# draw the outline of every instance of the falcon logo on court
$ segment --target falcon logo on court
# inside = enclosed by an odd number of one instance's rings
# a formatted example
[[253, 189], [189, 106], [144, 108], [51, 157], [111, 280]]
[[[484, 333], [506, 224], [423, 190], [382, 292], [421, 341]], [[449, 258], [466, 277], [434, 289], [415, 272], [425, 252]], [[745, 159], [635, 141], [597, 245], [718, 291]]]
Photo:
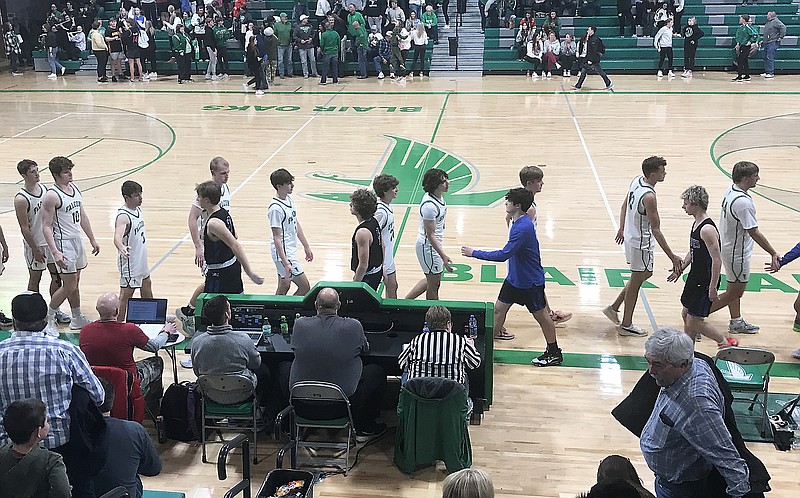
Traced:
[[[386, 158], [376, 174], [391, 174], [400, 180], [400, 188], [394, 204], [416, 205], [421, 202], [424, 192], [421, 185], [422, 177], [427, 170], [435, 168], [448, 172], [450, 185], [449, 192], [444, 195], [449, 206], [465, 206], [484, 207], [493, 205], [504, 198], [508, 189], [480, 192], [473, 191], [479, 181], [479, 170], [470, 162], [463, 158], [431, 144], [411, 139], [389, 135], [384, 135], [389, 139], [390, 143], [385, 154]], [[313, 178], [328, 180], [333, 182], [367, 188], [371, 187], [372, 179], [355, 179], [343, 177], [339, 175], [318, 172], [309, 175]], [[349, 202], [349, 197], [352, 191], [342, 192], [308, 193], [311, 197], [338, 202]]]

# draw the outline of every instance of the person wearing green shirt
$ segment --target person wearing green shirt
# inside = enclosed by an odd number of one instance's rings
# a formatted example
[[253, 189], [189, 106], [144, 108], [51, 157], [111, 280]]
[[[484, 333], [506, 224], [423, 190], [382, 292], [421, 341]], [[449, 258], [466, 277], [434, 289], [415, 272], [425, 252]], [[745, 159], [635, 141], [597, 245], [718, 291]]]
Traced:
[[746, 81], [750, 81], [749, 66], [749, 59], [752, 47], [758, 43], [759, 39], [759, 34], [755, 27], [750, 23], [750, 18], [749, 14], [742, 14], [740, 17], [740, 26], [735, 35], [735, 51], [737, 55], [737, 77], [731, 80], [735, 82]]
[[219, 74], [225, 79], [228, 79], [229, 66], [228, 63], [227, 41], [231, 36], [230, 30], [224, 26], [224, 18], [218, 17], [216, 20], [216, 24], [213, 29], [217, 47], [217, 53]]
[[438, 19], [437, 15], [434, 11], [432, 5], [427, 5], [424, 12], [421, 17], [421, 21], [425, 27], [429, 38], [432, 39], [434, 44], [438, 44]]
[[368, 35], [364, 26], [357, 21], [354, 21], [353, 26], [355, 30], [355, 45], [358, 57], [359, 74], [358, 79], [367, 79], [367, 62], [366, 53], [368, 45]]
[[280, 15], [280, 22], [275, 23], [273, 27], [276, 36], [278, 40], [278, 73], [280, 78], [289, 77], [293, 77], [293, 67], [292, 56], [293, 48], [291, 44], [292, 34], [292, 26], [288, 19], [287, 13], [283, 12]]
[[362, 14], [356, 10], [355, 4], [352, 3], [348, 5], [347, 25], [348, 27], [348, 34], [355, 39], [356, 31], [353, 26], [354, 21], [358, 21], [360, 27], [366, 26], [365, 20]]
[[173, 49], [175, 50], [178, 67], [178, 83], [181, 84], [186, 81], [191, 81], [190, 68], [194, 53], [194, 49], [191, 40], [185, 33], [185, 26], [178, 23], [176, 33], [171, 37]]
[[340, 49], [341, 39], [339, 35], [333, 28], [329, 21], [324, 24], [325, 31], [320, 35], [320, 49], [322, 53], [322, 71], [320, 85], [326, 85], [328, 75], [331, 74], [334, 84], [338, 84], [338, 58]]

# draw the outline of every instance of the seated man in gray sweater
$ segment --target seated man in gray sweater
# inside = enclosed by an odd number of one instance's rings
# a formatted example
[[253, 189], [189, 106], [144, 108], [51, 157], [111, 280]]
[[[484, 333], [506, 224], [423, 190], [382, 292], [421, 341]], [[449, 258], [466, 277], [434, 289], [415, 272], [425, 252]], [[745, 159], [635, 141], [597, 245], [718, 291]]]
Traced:
[[[252, 339], [244, 332], [234, 331], [229, 324], [231, 309], [228, 299], [223, 295], [218, 295], [207, 301], [203, 306], [202, 313], [203, 321], [208, 324], [206, 332], [193, 337], [191, 357], [194, 372], [198, 377], [209, 374], [242, 375], [256, 382], [256, 393], [261, 406], [266, 406], [269, 389], [271, 384], [268, 366], [261, 363], [261, 357]], [[215, 397], [216, 401], [225, 403], [225, 399]]]

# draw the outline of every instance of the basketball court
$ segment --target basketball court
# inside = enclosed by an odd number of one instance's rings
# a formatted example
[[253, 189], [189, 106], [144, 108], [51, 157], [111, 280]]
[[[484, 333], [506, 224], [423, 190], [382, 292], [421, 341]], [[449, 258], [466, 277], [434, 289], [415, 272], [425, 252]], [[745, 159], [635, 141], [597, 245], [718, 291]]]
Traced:
[[[506, 267], [460, 256], [460, 246], [497, 249], [507, 241], [503, 195], [518, 184], [518, 170], [525, 164], [545, 165], [544, 191], [537, 195], [539, 236], [551, 307], [575, 314], [558, 332], [566, 366], [539, 370], [527, 364], [545, 345], [540, 332], [523, 308], [512, 308], [507, 326], [517, 339], [496, 342], [495, 400], [482, 425], [471, 428], [475, 466], [489, 470], [500, 496], [572, 496], [591, 487], [598, 461], [610, 452], [630, 456], [648, 487], [653, 481], [638, 449], [638, 442], [608, 415], [641, 375], [644, 339], [621, 336], [600, 311], [612, 302], [627, 278], [625, 257], [614, 241], [621, 203], [644, 158], [660, 154], [668, 160], [666, 181], [656, 186], [663, 231], [674, 252], [685, 255], [692, 219], [682, 211], [680, 193], [691, 184], [704, 185], [711, 195], [709, 213], [716, 220], [733, 163], [745, 159], [759, 164], [761, 180], [754, 196], [761, 231], [782, 255], [800, 240], [796, 222], [800, 208], [800, 101], [796, 75], [736, 85], [723, 73], [698, 74], [692, 81], [658, 81], [648, 76], [617, 76], [613, 92], [601, 91], [601, 79], [590, 76], [582, 92], [572, 92], [563, 78], [533, 82], [523, 77], [472, 77], [440, 75], [406, 82], [345, 79], [341, 85], [318, 86], [315, 80], [285, 79], [261, 98], [242, 91], [240, 76], [223, 82], [177, 85], [173, 77], [147, 83], [96, 85], [92, 78], [70, 77], [53, 81], [31, 74], [0, 79], [0, 221], [11, 251], [0, 291], [0, 307], [10, 316], [10, 299], [26, 287], [27, 275], [12, 200], [21, 183], [14, 165], [23, 157], [38, 161], [45, 185], [53, 183], [46, 164], [55, 155], [68, 155], [101, 251], [81, 276], [82, 311], [95, 319], [94, 302], [100, 293], [119, 290], [112, 227], [124, 179], [141, 183], [154, 294], [168, 298], [171, 309], [185, 304], [200, 280], [186, 221], [196, 184], [209, 179], [208, 161], [219, 154], [230, 162], [231, 211], [239, 237], [256, 272], [267, 279], [262, 287], [245, 280], [245, 292], [273, 294], [278, 279], [269, 254], [268, 202], [274, 193], [268, 174], [281, 166], [294, 174], [298, 216], [314, 254], [304, 267], [310, 282], [350, 280], [350, 239], [357, 222], [349, 212], [348, 195], [380, 173], [395, 174], [401, 181], [395, 206], [399, 295], [403, 296], [422, 275], [414, 253], [422, 175], [431, 166], [450, 172], [445, 247], [457, 270], [443, 278], [441, 299], [495, 301]], [[800, 265], [790, 265], [772, 276], [762, 269], [770, 257], [756, 246], [752, 262], [753, 274], [742, 302], [743, 317], [762, 328], [758, 335], [737, 336], [743, 346], [766, 347], [778, 357], [771, 391], [788, 393], [800, 391], [798, 363], [789, 354], [800, 345], [800, 334], [792, 332], [793, 302], [800, 287]], [[389, 439], [367, 449], [349, 478], [333, 477], [316, 488], [316, 496], [438, 496], [443, 470], [423, 469], [411, 480], [391, 466], [392, 444]], [[166, 465], [162, 476], [144, 481], [146, 488], [186, 491], [189, 497], [220, 496], [234, 482], [218, 483], [213, 466], [200, 464], [199, 447], [173, 443], [160, 447]], [[668, 258], [657, 250], [655, 271], [637, 306], [634, 323], [646, 328], [681, 325], [680, 283], [666, 283]], [[795, 496], [797, 454], [776, 452], [770, 444], [750, 444], [772, 472], [773, 498]], [[258, 481], [271, 468], [275, 447], [254, 473]], [[728, 316], [724, 309], [710, 318], [712, 325], [726, 329]], [[712, 356], [717, 346], [706, 338], [697, 348]]]

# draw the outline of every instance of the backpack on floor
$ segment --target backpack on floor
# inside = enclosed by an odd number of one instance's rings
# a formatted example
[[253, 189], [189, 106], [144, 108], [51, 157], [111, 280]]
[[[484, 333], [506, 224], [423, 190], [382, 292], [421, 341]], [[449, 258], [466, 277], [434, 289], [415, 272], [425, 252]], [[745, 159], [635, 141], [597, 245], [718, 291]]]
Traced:
[[200, 432], [202, 428], [202, 398], [196, 382], [182, 382], [178, 384], [171, 384], [164, 394], [161, 404], [161, 415], [164, 420], [164, 431], [168, 439], [187, 442], [200, 440]]

